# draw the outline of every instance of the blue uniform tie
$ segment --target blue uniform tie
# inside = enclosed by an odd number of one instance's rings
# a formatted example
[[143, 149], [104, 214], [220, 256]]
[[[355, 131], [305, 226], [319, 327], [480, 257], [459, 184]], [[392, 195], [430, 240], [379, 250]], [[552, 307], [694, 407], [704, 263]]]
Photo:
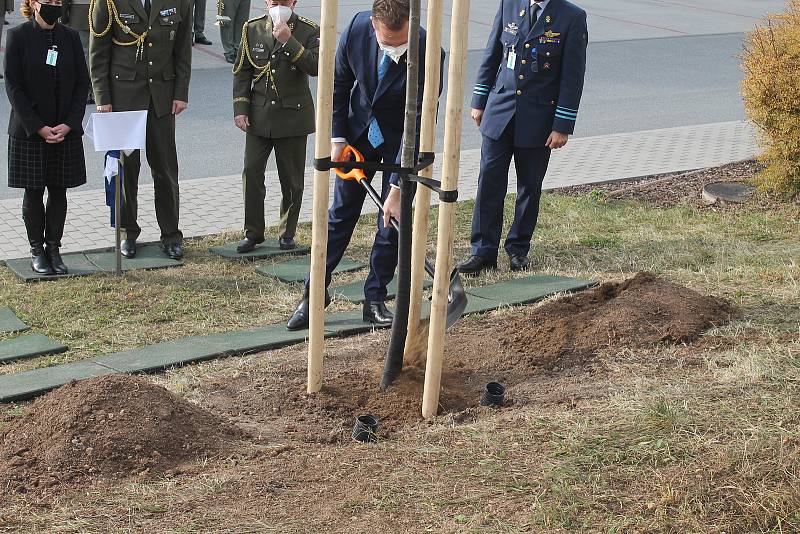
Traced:
[[[374, 148], [377, 148], [384, 143], [384, 138], [379, 126], [377, 119], [373, 118], [369, 125], [368, 134], [368, 140]], [[378, 85], [389, 68], [390, 57], [384, 53], [383, 57], [378, 67], [377, 73]]]

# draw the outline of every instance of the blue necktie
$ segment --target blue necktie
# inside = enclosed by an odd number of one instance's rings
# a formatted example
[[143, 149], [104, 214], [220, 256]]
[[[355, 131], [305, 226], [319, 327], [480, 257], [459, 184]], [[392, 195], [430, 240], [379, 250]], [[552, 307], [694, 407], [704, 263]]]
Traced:
[[[374, 148], [377, 148], [384, 143], [384, 138], [379, 126], [377, 119], [373, 118], [369, 125], [368, 136], [369, 141]], [[384, 53], [383, 57], [378, 67], [377, 73], [378, 85], [389, 68], [390, 57]]]

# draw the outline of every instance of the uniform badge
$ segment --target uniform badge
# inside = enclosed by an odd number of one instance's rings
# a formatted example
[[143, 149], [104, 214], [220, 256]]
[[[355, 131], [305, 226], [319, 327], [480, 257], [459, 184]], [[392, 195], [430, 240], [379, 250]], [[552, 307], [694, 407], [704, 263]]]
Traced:
[[525, 15], [525, 11], [524, 9], [520, 11], [519, 16], [522, 17]]
[[177, 8], [173, 7], [168, 9], [162, 10], [160, 12], [160, 16], [162, 17], [166, 17], [172, 15], [177, 14]]
[[550, 63], [544, 63], [543, 65], [543, 69], [545, 70], [549, 70], [550, 68]]
[[169, 34], [169, 39], [170, 41], [174, 41], [175, 39], [175, 34], [176, 34], [175, 30], [171, 30]]
[[252, 48], [252, 52], [259, 53], [263, 53], [265, 50], [265, 45], [261, 43], [256, 43]]
[[548, 31], [544, 33], [544, 36], [551, 39], [555, 37], [558, 37], [562, 34], [555, 32], [551, 31], [553, 30], [548, 30]]
[[123, 21], [130, 22], [135, 22], [136, 20], [136, 16], [137, 15], [133, 14], [120, 13], [119, 16]]
[[550, 24], [552, 20], [550, 15], [547, 15], [545, 18], [545, 22], [548, 24]]
[[519, 29], [517, 24], [513, 22], [509, 22], [504, 30], [504, 31], [509, 33], [512, 35], [517, 35]]

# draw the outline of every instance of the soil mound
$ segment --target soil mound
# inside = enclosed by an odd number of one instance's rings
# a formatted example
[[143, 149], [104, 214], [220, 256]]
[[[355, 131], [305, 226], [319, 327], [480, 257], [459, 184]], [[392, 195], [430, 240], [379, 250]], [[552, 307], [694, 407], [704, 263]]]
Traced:
[[220, 418], [188, 402], [143, 378], [124, 375], [112, 375], [69, 384], [44, 396], [29, 406], [26, 412], [0, 433], [0, 485], [20, 492], [41, 491], [61, 483], [77, 481], [83, 478], [122, 477], [162, 473], [184, 462], [203, 456], [214, 456], [224, 451], [234, 438], [241, 436], [240, 431]]
[[702, 295], [683, 286], [661, 279], [650, 273], [640, 273], [624, 282], [605, 283], [592, 290], [546, 304], [510, 325], [501, 340], [503, 346], [524, 357], [532, 365], [546, 367], [567, 367], [581, 362], [603, 347], [639, 346], [657, 343], [689, 343], [695, 340], [707, 329], [727, 323], [734, 313], [733, 307], [723, 299]]

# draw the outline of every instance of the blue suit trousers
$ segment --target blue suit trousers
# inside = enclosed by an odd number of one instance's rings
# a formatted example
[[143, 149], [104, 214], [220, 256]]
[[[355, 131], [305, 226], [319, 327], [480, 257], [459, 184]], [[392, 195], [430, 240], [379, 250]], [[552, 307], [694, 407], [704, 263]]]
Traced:
[[513, 222], [509, 230], [504, 246], [508, 254], [527, 256], [532, 236], [537, 223], [542, 186], [549, 162], [551, 150], [546, 147], [524, 148], [514, 146], [515, 132], [513, 118], [497, 140], [484, 136], [482, 143], [480, 169], [477, 194], [472, 221], [471, 253], [494, 262], [497, 258], [503, 224], [504, 202], [508, 186], [508, 177], [511, 158], [514, 158], [517, 175], [517, 195]]
[[[333, 201], [328, 213], [328, 235], [325, 287], [330, 285], [332, 273], [341, 260], [349, 244], [361, 213], [366, 194], [365, 189], [356, 181], [343, 180], [336, 176]], [[392, 227], [385, 228], [383, 224], [383, 214], [380, 210], [377, 217], [377, 228], [370, 257], [370, 271], [364, 287], [364, 294], [368, 301], [385, 301], [387, 294], [387, 285], [391, 282], [397, 265], [398, 245], [398, 234]], [[353, 145], [364, 155], [365, 161], [394, 163], [399, 149], [398, 145], [389, 147], [385, 143], [377, 148], [372, 147], [365, 134]], [[381, 197], [384, 202], [390, 190], [389, 180], [390, 173], [384, 172], [382, 176]], [[371, 183], [375, 174], [374, 170], [365, 172]]]

